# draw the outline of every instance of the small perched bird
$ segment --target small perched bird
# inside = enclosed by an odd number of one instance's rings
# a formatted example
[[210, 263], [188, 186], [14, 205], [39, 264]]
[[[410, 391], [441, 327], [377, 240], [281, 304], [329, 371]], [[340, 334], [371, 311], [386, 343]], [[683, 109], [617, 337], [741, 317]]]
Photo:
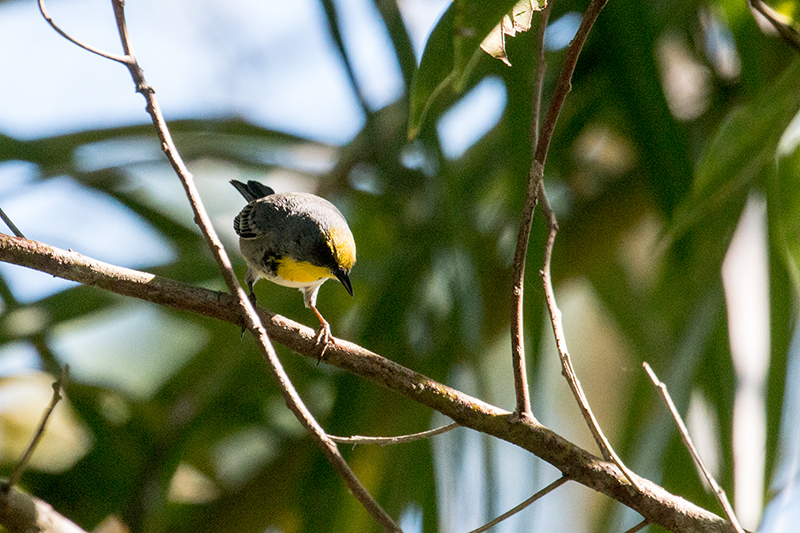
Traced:
[[241, 182], [233, 179], [231, 183], [248, 202], [234, 220], [234, 228], [240, 239], [240, 248], [248, 268], [245, 278], [252, 303], [257, 304], [253, 286], [259, 278], [264, 278], [279, 285], [298, 288], [303, 294], [305, 306], [315, 313], [320, 322], [316, 343], [322, 344], [322, 355], [331, 339], [330, 325], [316, 308], [316, 300], [319, 288], [328, 279], [338, 279], [352, 297], [353, 292], [349, 274], [356, 260], [356, 248], [352, 233], [344, 217], [336, 207], [325, 199], [309, 193], [288, 193], [276, 194], [273, 189], [255, 181]]

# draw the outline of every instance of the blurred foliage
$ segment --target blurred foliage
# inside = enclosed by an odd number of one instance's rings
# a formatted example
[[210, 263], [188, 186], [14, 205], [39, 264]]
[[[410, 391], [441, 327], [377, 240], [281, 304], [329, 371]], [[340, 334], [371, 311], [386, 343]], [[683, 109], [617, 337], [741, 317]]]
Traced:
[[[671, 421], [639, 366], [646, 359], [668, 385], [683, 413], [693, 395], [702, 394], [717, 422], [720, 483], [733, 495], [732, 414], [737, 378], [730, 354], [721, 264], [748, 199], [765, 198], [769, 240], [771, 355], [767, 385], [767, 483], [774, 470], [788, 345], [796, 319], [795, 301], [800, 283], [800, 206], [797, 143], [783, 133], [800, 106], [800, 63], [779, 39], [763, 34], [742, 1], [696, 2], [612, 0], [600, 16], [581, 57], [548, 156], [544, 179], [561, 226], [552, 271], [560, 294], [578, 281], [595, 304], [578, 312], [574, 325], [597, 314], [599, 327], [568, 330], [578, 372], [623, 458], [640, 474], [713, 511], [715, 498], [699, 483]], [[395, 5], [376, 1], [406, 77], [406, 99], [368, 114], [362, 132], [346, 145], [334, 148], [230, 118], [171, 122], [177, 145], [205, 191], [241, 204], [227, 180], [290, 175], [308, 183], [344, 210], [358, 243], [359, 261], [352, 274], [355, 298], [329, 283], [320, 293], [320, 307], [337, 334], [438, 380], [453, 384], [456, 374], [477, 376], [469, 392], [512, 409], [510, 369], [497, 369], [511, 360], [491, 355], [507, 348], [511, 259], [530, 161], [531, 95], [535, 30], [506, 41], [512, 69], [479, 51], [480, 35], [454, 40], [453, 20], [486, 2], [456, 1], [434, 30], [412, 82], [414, 55]], [[150, 394], [136, 395], [122, 388], [74, 379], [67, 390], [71, 409], [90, 437], [87, 451], [63, 470], [31, 469], [23, 486], [87, 529], [115, 514], [134, 531], [314, 532], [375, 530], [375, 526], [285, 408], [249, 337], [240, 339], [237, 327], [163, 308], [154, 313], [202, 331], [200, 347]], [[111, 197], [150, 223], [175, 249], [174, 260], [144, 269], [185, 282], [221, 287], [217, 270], [178, 195], [169, 202], [154, 201], [152, 175], [172, 180], [149, 125], [98, 129], [26, 142], [0, 135], [0, 162], [21, 161], [35, 165], [37, 182], [67, 175], [86, 188]], [[351, 375], [282, 352], [280, 356], [299, 391], [328, 432], [339, 435], [393, 435], [425, 430], [433, 423], [430, 411]], [[391, 447], [341, 449], [361, 480], [394, 517], [420, 512], [424, 532], [445, 531], [439, 521], [449, 503], [438, 498], [434, 450], [428, 442]], [[129, 313], [131, 301], [76, 285], [33, 303], [20, 303], [3, 282], [0, 344], [33, 348], [45, 371], [56, 375], [60, 356], [52, 341], [59, 330], [109, 312]], [[504, 81], [508, 101], [501, 121], [457, 160], [444, 157], [434, 125], [459, 96], [490, 75]], [[534, 384], [549, 381], [565, 388], [552, 366], [539, 277], [544, 230], [537, 214], [529, 255], [525, 298], [529, 370]], [[313, 325], [296, 291], [259, 285], [260, 299], [273, 310]], [[601, 504], [588, 519], [596, 531], [620, 531], [620, 505], [598, 497]], [[485, 520], [505, 510], [492, 499], [505, 476], [487, 470]], [[533, 413], [558, 430], [574, 407], [559, 405], [555, 412], [535, 403]], [[548, 50], [545, 107], [566, 51]], [[11, 318], [29, 308], [45, 317], [37, 328], [17, 327]], [[556, 1], [550, 20], [585, 9], [585, 2]], [[103, 154], [109, 164], [87, 168], [80, 156], [88, 147]], [[155, 358], [168, 360], [179, 347], [162, 338], [163, 350]], [[231, 240], [229, 250], [241, 277], [245, 268]], [[327, 171], [309, 170], [319, 158], [333, 163]], [[324, 2], [331, 23], [337, 22], [334, 4]], [[682, 90], [676, 73], [694, 74]], [[495, 24], [478, 17], [482, 32]], [[583, 429], [576, 438], [590, 447]]]

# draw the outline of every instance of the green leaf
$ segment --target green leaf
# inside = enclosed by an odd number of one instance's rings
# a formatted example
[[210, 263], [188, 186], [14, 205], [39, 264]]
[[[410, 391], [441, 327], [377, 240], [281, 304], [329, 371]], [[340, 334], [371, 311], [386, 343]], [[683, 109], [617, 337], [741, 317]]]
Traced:
[[762, 173], [766, 165], [774, 164], [777, 146], [783, 131], [800, 107], [800, 61], [795, 61], [778, 80], [747, 105], [739, 108], [730, 113], [709, 144], [698, 163], [692, 192], [686, 201], [678, 208], [669, 231], [672, 238], [676, 240], [692, 227], [713, 218], [725, 217], [727, 225], [734, 227], [739, 217], [739, 209], [751, 186]]
[[783, 134], [778, 151], [776, 170], [773, 174], [774, 178], [768, 181], [768, 196], [772, 202], [770, 213], [771, 234], [774, 240], [773, 245], [778, 247], [786, 262], [789, 273], [797, 293], [800, 294], [800, 146], [800, 139], [797, 132], [800, 128], [799, 114]]
[[419, 133], [425, 118], [433, 103], [444, 94], [454, 95], [463, 92], [469, 77], [481, 53], [480, 48], [481, 42], [515, 4], [517, 0], [504, 0], [496, 2], [487, 2], [476, 0], [461, 0], [453, 3], [443, 15], [430, 35], [423, 54], [419, 68], [414, 76], [411, 89], [408, 137], [413, 138]]
[[796, 325], [796, 303], [800, 290], [800, 186], [800, 115], [796, 115], [778, 142], [776, 165], [770, 168], [766, 180], [767, 214], [768, 220], [770, 280], [770, 343], [771, 351], [766, 393], [766, 402], [768, 426], [766, 452], [767, 471], [774, 471], [779, 456], [780, 440], [780, 428], [786, 387], [796, 385], [787, 381], [786, 367], [789, 350]]

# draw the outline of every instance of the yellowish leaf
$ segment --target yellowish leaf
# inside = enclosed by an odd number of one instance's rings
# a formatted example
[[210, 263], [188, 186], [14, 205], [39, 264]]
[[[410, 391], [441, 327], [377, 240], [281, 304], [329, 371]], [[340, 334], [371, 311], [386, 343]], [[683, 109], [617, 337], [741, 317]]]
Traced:
[[505, 35], [514, 36], [519, 32], [524, 32], [530, 29], [534, 11], [539, 11], [546, 5], [545, 1], [541, 3], [536, 0], [520, 0], [513, 8], [511, 12], [504, 16], [501, 22], [496, 26], [492, 30], [482, 42], [481, 47], [485, 52], [511, 66], [506, 53], [505, 44]]

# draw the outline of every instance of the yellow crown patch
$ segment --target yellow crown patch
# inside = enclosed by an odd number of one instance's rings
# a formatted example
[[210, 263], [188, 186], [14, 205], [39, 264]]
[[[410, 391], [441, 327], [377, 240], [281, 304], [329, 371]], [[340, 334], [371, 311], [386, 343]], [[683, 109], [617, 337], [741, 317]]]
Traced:
[[336, 227], [331, 227], [327, 234], [328, 244], [331, 249], [337, 264], [346, 271], [350, 270], [356, 262], [356, 252], [352, 236], [347, 228], [344, 229]]

